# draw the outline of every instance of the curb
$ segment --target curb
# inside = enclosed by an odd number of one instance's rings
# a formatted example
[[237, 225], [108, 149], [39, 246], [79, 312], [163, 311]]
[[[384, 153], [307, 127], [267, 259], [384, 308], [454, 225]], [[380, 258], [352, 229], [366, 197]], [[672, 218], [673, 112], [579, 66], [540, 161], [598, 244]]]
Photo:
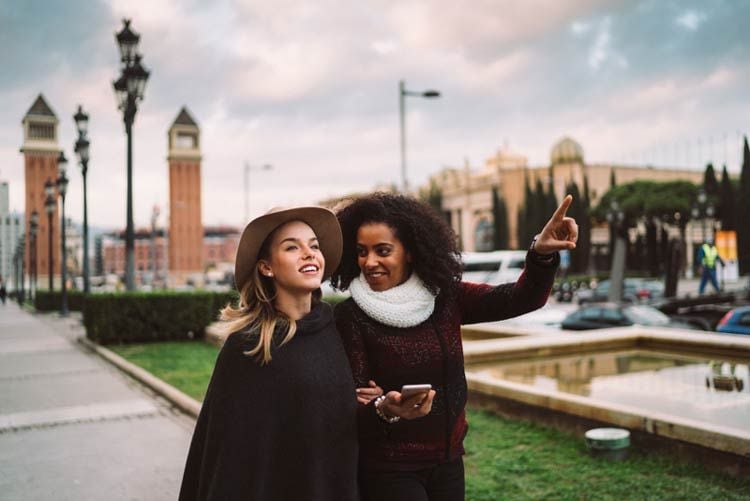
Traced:
[[82, 345], [94, 352], [107, 361], [139, 382], [143, 384], [170, 402], [184, 413], [196, 419], [201, 411], [201, 403], [165, 382], [144, 369], [124, 359], [110, 350], [91, 341], [82, 335], [76, 340]]

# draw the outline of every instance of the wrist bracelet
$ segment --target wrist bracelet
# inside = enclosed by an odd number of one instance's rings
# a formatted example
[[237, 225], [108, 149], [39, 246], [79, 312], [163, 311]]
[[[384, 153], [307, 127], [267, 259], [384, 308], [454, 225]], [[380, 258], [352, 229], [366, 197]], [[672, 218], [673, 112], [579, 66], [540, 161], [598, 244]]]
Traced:
[[385, 395], [381, 395], [375, 399], [374, 404], [375, 411], [378, 417], [382, 420], [390, 424], [396, 423], [401, 419], [399, 416], [395, 416], [389, 417], [384, 414], [380, 408], [381, 404], [385, 401], [386, 397]]

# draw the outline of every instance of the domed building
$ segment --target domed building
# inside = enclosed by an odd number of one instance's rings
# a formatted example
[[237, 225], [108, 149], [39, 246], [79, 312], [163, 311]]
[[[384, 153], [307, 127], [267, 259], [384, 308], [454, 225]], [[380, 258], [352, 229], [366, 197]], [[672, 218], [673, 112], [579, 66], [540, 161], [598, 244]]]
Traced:
[[582, 146], [574, 140], [568, 137], [564, 137], [553, 146], [550, 156], [551, 165], [554, 166], [558, 164], [573, 163], [583, 164], [584, 156]]
[[[461, 248], [467, 251], [490, 250], [492, 240], [488, 235], [488, 227], [493, 227], [492, 202], [493, 189], [503, 199], [507, 207], [510, 247], [524, 249], [530, 242], [517, 242], [517, 221], [519, 209], [524, 205], [524, 187], [527, 179], [532, 188], [539, 179], [546, 188], [551, 182], [558, 201], [564, 197], [567, 184], [573, 181], [582, 189], [585, 178], [588, 183], [592, 206], [596, 205], [601, 197], [609, 188], [611, 176], [613, 172], [618, 183], [625, 183], [641, 179], [660, 181], [687, 180], [696, 183], [702, 182], [703, 172], [682, 168], [657, 168], [634, 165], [619, 165], [611, 163], [586, 163], [582, 146], [571, 137], [561, 137], [550, 149], [550, 164], [545, 166], [529, 166], [527, 157], [513, 150], [506, 144], [486, 160], [483, 168], [475, 169], [466, 162], [464, 166], [445, 168], [431, 177], [429, 183], [439, 188], [442, 193], [442, 206], [446, 216], [459, 237]], [[592, 230], [592, 252], [607, 252], [609, 239], [607, 227], [599, 227]]]

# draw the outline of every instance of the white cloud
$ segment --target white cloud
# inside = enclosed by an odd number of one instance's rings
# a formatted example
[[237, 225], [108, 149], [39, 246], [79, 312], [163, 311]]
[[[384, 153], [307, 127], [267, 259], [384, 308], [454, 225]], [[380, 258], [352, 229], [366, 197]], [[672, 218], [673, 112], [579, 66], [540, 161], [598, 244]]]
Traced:
[[705, 13], [699, 12], [692, 10], [688, 10], [675, 19], [675, 23], [679, 26], [687, 30], [692, 31], [696, 31], [699, 27], [706, 19]]

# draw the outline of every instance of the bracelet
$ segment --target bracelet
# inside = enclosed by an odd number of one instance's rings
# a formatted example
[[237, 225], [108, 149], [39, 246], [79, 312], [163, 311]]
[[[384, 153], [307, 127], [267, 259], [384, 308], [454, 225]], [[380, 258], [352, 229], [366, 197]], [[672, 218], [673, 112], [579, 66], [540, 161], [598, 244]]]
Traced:
[[385, 395], [381, 395], [375, 399], [374, 404], [375, 412], [379, 418], [387, 423], [392, 424], [397, 422], [401, 419], [399, 416], [395, 416], [389, 417], [384, 414], [380, 408], [380, 405], [385, 401], [386, 397]]

